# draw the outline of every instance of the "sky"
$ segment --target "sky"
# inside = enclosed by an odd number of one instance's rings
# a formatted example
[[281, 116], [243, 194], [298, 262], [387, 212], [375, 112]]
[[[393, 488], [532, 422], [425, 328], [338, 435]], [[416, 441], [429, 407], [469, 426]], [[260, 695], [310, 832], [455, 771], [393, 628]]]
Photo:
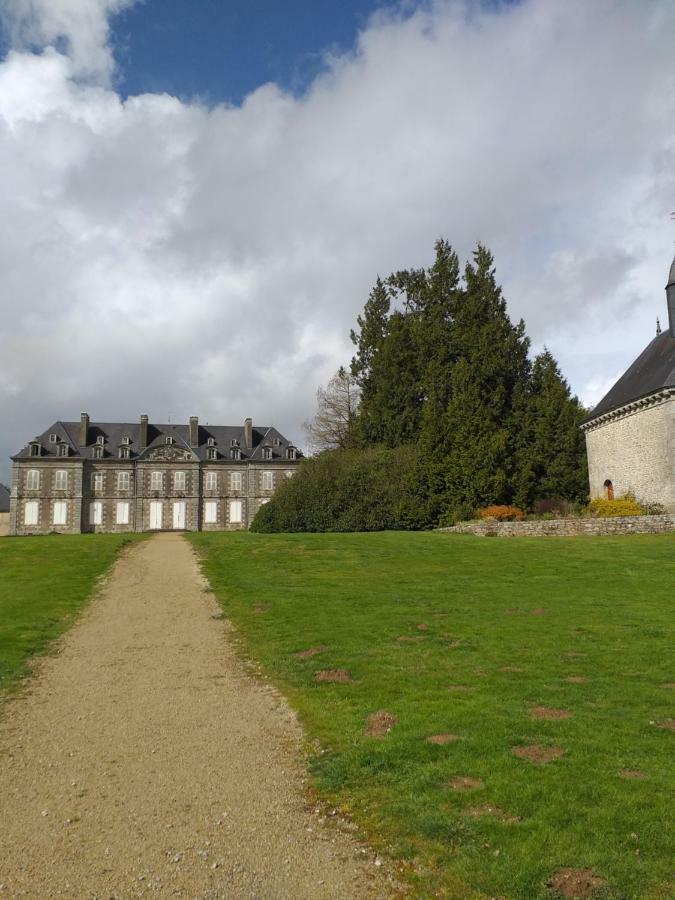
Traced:
[[597, 401], [655, 334], [656, 316], [667, 322], [664, 286], [675, 247], [675, 62], [675, 8], [670, 0], [490, 0], [391, 0], [144, 0], [0, 0], [0, 482], [9, 479], [9, 456], [56, 420], [75, 420], [86, 410], [94, 420], [135, 421], [144, 412], [156, 421], [242, 422], [248, 415], [303, 445], [302, 423], [314, 414], [316, 389], [353, 355], [349, 334], [378, 274], [431, 263], [435, 239], [445, 236], [465, 260], [479, 240], [491, 248], [512, 319], [524, 318], [534, 349], [550, 348], [575, 392], [589, 405]]

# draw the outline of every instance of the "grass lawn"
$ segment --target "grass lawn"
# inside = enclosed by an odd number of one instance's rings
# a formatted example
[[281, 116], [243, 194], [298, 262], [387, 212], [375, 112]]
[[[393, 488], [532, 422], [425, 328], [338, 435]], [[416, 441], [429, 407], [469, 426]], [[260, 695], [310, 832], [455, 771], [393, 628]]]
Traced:
[[110, 566], [121, 548], [130, 541], [137, 540], [144, 535], [115, 535], [111, 534], [6, 538], [0, 539], [0, 698], [30, 671], [28, 664], [31, 657], [48, 649], [50, 642], [70, 625], [91, 595], [97, 580]]
[[[675, 535], [595, 538], [488, 539], [432, 533], [354, 535], [195, 534], [190, 539], [204, 556], [204, 569], [225, 610], [245, 638], [246, 648], [299, 711], [308, 735], [325, 749], [310, 758], [314, 781], [322, 797], [350, 814], [375, 846], [399, 859], [420, 896], [532, 898], [557, 896], [547, 884], [562, 868], [587, 869], [605, 881], [592, 894], [608, 898], [674, 898], [673, 807], [675, 772], [673, 624], [675, 620]], [[379, 738], [363, 734], [369, 716], [384, 709], [397, 719], [389, 734]], [[512, 749], [535, 746], [565, 752], [545, 764], [516, 756]], [[346, 683], [316, 682], [317, 671], [344, 668], [353, 680]], [[433, 735], [454, 735], [443, 745], [425, 740]], [[312, 656], [296, 654], [312, 648], [323, 648]]]

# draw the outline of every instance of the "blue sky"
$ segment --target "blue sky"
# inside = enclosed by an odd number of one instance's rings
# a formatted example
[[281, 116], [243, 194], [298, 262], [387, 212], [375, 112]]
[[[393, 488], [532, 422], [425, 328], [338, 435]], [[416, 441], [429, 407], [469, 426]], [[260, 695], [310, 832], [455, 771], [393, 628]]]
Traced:
[[210, 101], [240, 102], [244, 96], [265, 82], [273, 81], [295, 93], [302, 92], [323, 66], [323, 54], [327, 49], [340, 53], [352, 47], [359, 29], [365, 27], [370, 16], [378, 9], [395, 5], [384, 0], [146, 0], [113, 17], [111, 40], [119, 66], [118, 88], [124, 94], [165, 91], [183, 97], [200, 96]]
[[82, 409], [100, 421], [135, 421], [142, 412], [159, 421], [185, 421], [194, 414], [211, 423], [266, 422], [302, 444], [302, 423], [314, 414], [317, 390], [354, 352], [348, 336], [378, 274], [431, 263], [435, 239], [446, 237], [465, 260], [479, 240], [490, 246], [511, 315], [524, 318], [535, 351], [548, 346], [581, 399], [594, 404], [653, 336], [656, 316], [667, 319], [664, 290], [675, 235], [668, 215], [675, 206], [675, 7], [672, 0], [488, 0], [438, 0], [382, 4], [372, 0], [0, 0], [0, 197], [0, 421], [0, 481], [7, 480], [9, 455], [56, 419], [77, 420]]

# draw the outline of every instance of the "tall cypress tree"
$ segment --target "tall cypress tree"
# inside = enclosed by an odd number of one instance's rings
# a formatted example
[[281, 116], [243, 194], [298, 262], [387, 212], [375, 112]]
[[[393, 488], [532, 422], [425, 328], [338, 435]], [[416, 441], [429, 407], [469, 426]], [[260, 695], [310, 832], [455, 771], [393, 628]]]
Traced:
[[584, 500], [588, 493], [586, 452], [584, 435], [579, 427], [586, 411], [577, 398], [573, 396], [552, 354], [546, 349], [535, 358], [528, 388], [525, 416], [519, 438], [518, 469], [516, 480], [516, 502], [529, 508], [536, 500], [558, 498], [573, 500]]
[[443, 416], [437, 426], [440, 431], [439, 447], [443, 449], [448, 501], [451, 505], [468, 504], [475, 506], [511, 500], [515, 468], [513, 437], [521, 426], [522, 404], [520, 399], [525, 395], [529, 369], [528, 352], [529, 344], [522, 320], [516, 326], [510, 321], [501, 289], [496, 283], [492, 254], [480, 244], [465, 269], [465, 289], [455, 307], [450, 338], [456, 357], [450, 376], [450, 398]]

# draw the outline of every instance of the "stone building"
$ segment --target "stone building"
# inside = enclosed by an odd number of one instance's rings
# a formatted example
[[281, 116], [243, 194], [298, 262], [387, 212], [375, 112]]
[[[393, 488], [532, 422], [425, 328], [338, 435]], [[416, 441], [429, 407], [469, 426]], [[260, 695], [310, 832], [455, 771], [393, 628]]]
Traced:
[[0, 483], [0, 536], [3, 536], [7, 534], [9, 530], [10, 493], [8, 488], [4, 485]]
[[246, 530], [260, 506], [268, 501], [283, 480], [293, 475], [301, 453], [273, 427], [254, 426], [250, 418], [241, 426], [200, 426], [197, 417], [191, 417], [187, 425], [150, 423], [145, 414], [138, 423], [93, 423], [85, 412], [79, 422], [56, 422], [13, 457], [10, 509], [10, 533], [19, 535], [51, 533], [110, 532], [161, 530]]
[[656, 336], [582, 423], [586, 438], [591, 496], [613, 498], [631, 491], [639, 501], [663, 504], [668, 512], [675, 512], [675, 259], [671, 266], [666, 289], [669, 325], [663, 332], [658, 324]]

